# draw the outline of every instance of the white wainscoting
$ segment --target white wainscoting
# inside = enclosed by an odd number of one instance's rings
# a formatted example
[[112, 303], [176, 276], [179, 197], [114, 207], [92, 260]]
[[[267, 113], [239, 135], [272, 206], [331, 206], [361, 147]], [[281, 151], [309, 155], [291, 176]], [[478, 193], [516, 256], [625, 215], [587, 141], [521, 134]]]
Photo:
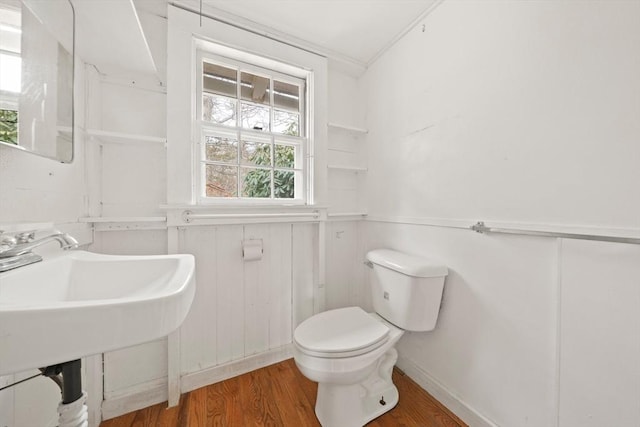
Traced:
[[[196, 294], [190, 311], [178, 334], [179, 348], [177, 353], [179, 361], [180, 391], [184, 392], [286, 359], [291, 355], [292, 332], [296, 325], [324, 306], [324, 294], [318, 282], [318, 258], [319, 227], [318, 223], [275, 223], [269, 224], [188, 226], [177, 228], [176, 248], [170, 248], [171, 252], [192, 253], [196, 258]], [[105, 354], [105, 401], [102, 408], [105, 419], [167, 400], [168, 363], [177, 363], [171, 357], [171, 340], [165, 339]], [[260, 261], [244, 261], [242, 257], [242, 241], [249, 239], [262, 240], [264, 253]], [[117, 239], [119, 234], [143, 236], [163, 231], [100, 233], [99, 246], [108, 251], [110, 239]]]
[[[182, 376], [192, 374], [268, 352], [278, 351], [292, 342], [292, 330], [296, 324], [313, 314], [319, 293], [316, 289], [317, 271], [317, 224], [278, 224], [263, 224], [185, 227], [178, 230], [178, 251], [196, 255], [196, 294], [191, 310], [180, 331], [180, 371]], [[263, 258], [257, 261], [244, 261], [242, 257], [242, 242], [249, 239], [260, 239], [263, 245]]]
[[[362, 251], [379, 247], [387, 247], [440, 260], [450, 268], [436, 330], [429, 332], [407, 332], [398, 344], [399, 366], [472, 426], [542, 426], [557, 427], [640, 426], [640, 322], [640, 245], [509, 235], [482, 235], [464, 229], [416, 224], [366, 221], [363, 229], [364, 245]], [[368, 309], [369, 301], [364, 297], [360, 304]]]

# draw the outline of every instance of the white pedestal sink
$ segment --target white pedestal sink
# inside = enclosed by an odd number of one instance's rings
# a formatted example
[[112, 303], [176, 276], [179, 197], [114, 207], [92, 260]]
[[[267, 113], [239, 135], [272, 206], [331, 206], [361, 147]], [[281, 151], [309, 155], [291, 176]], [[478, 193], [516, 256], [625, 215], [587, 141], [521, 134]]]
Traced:
[[80, 251], [70, 251], [43, 261], [0, 274], [0, 375], [48, 366], [153, 340], [168, 334], [180, 326], [187, 314], [195, 293], [194, 259], [192, 255], [130, 256], [113, 256]]

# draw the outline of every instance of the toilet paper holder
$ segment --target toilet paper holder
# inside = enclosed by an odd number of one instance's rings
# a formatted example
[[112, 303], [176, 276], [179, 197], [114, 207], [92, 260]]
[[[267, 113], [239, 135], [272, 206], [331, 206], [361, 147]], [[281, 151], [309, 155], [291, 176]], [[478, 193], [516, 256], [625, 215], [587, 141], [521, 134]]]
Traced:
[[244, 261], [253, 261], [262, 259], [263, 251], [263, 239], [247, 239], [242, 241], [242, 256]]

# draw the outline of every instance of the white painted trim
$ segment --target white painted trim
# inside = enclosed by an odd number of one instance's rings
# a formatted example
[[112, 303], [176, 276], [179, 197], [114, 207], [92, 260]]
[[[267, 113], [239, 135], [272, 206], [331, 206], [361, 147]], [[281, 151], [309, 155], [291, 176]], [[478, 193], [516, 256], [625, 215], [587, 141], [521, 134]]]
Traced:
[[79, 222], [84, 223], [120, 223], [153, 222], [166, 222], [166, 217], [154, 216], [142, 216], [138, 217], [82, 217], [78, 219]]
[[366, 220], [372, 222], [378, 222], [402, 224], [419, 225], [433, 226], [455, 228], [470, 229], [471, 225], [475, 224], [478, 221], [470, 220], [460, 220], [441, 218], [415, 217], [392, 216], [372, 214], [368, 214]]
[[186, 227], [212, 225], [251, 224], [317, 222], [323, 221], [326, 217], [324, 209], [305, 205], [297, 206], [259, 207], [255, 206], [249, 207], [234, 206], [227, 209], [219, 207], [199, 205], [186, 208], [167, 208], [167, 226], [172, 227]]
[[121, 86], [134, 89], [151, 92], [165, 94], [167, 93], [166, 85], [162, 82], [157, 74], [153, 75], [129, 72], [126, 76], [120, 75], [110, 75], [100, 74], [99, 78], [102, 83], [115, 86]]
[[102, 419], [105, 420], [117, 417], [121, 415], [167, 401], [168, 397], [167, 388], [167, 378], [161, 378], [134, 386], [117, 392], [117, 395], [102, 402]]
[[[180, 387], [181, 347], [181, 333], [182, 329], [181, 327], [168, 335], [167, 358], [167, 371], [168, 375], [167, 382], [168, 404], [170, 408], [179, 404], [180, 392]], [[180, 237], [178, 229], [174, 227], [167, 228], [167, 254], [177, 254], [180, 248]]]
[[507, 221], [494, 220], [482, 218], [472, 219], [457, 219], [417, 217], [390, 216], [384, 215], [368, 214], [365, 221], [402, 224], [431, 226], [466, 229], [471, 230], [471, 226], [476, 224], [479, 220], [485, 222], [487, 226], [495, 228], [505, 228], [532, 231], [563, 233], [598, 235], [608, 235], [618, 237], [640, 238], [640, 229], [626, 228], [615, 228], [587, 225], [575, 225], [531, 223], [523, 223]]
[[425, 371], [412, 361], [399, 355], [397, 366], [408, 376], [437, 400], [471, 427], [498, 427], [498, 425], [479, 413], [463, 401], [461, 397], [449, 390], [441, 383]]
[[360, 212], [331, 212], [327, 214], [327, 221], [359, 221], [364, 220], [367, 216], [367, 212], [364, 211]]
[[241, 359], [182, 376], [181, 383], [181, 392], [184, 393], [231, 378], [286, 360], [292, 357], [292, 344], [287, 345]]
[[93, 230], [97, 232], [116, 231], [150, 230], [167, 230], [166, 217], [153, 216], [146, 216], [144, 217], [82, 217], [78, 219], [78, 223], [87, 223], [93, 225]]
[[102, 414], [100, 409], [104, 398], [103, 393], [103, 355], [100, 354], [87, 357], [82, 361], [85, 367], [85, 382], [84, 391], [87, 393], [88, 419], [90, 427], [98, 427], [102, 419]]
[[327, 257], [327, 252], [326, 224], [324, 221], [318, 224], [318, 282], [313, 289], [314, 314], [324, 311], [326, 303], [325, 285], [326, 283]]
[[51, 222], [11, 222], [9, 223], [0, 223], [0, 230], [5, 233], [16, 233], [33, 231], [38, 230], [49, 230], [54, 228], [54, 224]]
[[145, 47], [145, 52], [148, 59], [152, 65], [155, 75], [158, 75], [158, 68], [152, 54], [144, 29], [140, 21], [138, 11], [133, 0], [129, 0], [137, 25], [140, 36], [141, 34], [142, 41]]
[[141, 222], [139, 223], [107, 223], [95, 224], [94, 229], [95, 232], [124, 231], [138, 231], [161, 230], [165, 230], [168, 228], [166, 224], [160, 223]]
[[555, 282], [556, 287], [554, 297], [555, 312], [556, 320], [555, 331], [554, 377], [553, 420], [554, 423], [552, 427], [560, 427], [561, 374], [562, 328], [562, 322], [562, 271], [563, 239], [556, 239], [556, 256], [554, 268]]
[[288, 204], [222, 204], [218, 205], [204, 204], [164, 204], [159, 206], [159, 210], [172, 211], [179, 211], [188, 210], [196, 212], [215, 212], [236, 211], [239, 213], [262, 212], [290, 212], [293, 210], [307, 211], [314, 210], [323, 210], [328, 208], [324, 205], [310, 204], [306, 205]]
[[173, 407], [178, 405], [180, 396], [180, 346], [181, 330], [180, 328], [168, 335], [168, 355], [167, 359], [168, 367], [168, 382], [167, 386], [168, 396], [168, 406]]

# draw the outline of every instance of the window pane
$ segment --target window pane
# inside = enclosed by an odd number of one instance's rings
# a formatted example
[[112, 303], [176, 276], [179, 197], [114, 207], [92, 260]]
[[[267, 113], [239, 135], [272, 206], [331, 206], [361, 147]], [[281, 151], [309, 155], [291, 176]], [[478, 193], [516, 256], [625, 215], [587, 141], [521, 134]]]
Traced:
[[230, 126], [236, 126], [236, 100], [225, 97], [207, 94], [203, 94], [203, 120], [219, 124]]
[[250, 141], [242, 141], [242, 150], [241, 154], [242, 158], [242, 163], [244, 164], [260, 166], [271, 166], [271, 144], [267, 143]]
[[274, 173], [274, 198], [287, 198], [291, 199], [294, 198], [295, 180], [295, 176], [294, 171], [283, 171], [275, 170]]
[[230, 138], [206, 135], [205, 138], [205, 160], [218, 161], [230, 163], [237, 163], [237, 150], [238, 144], [237, 140]]
[[21, 91], [21, 60], [20, 56], [9, 55], [5, 54], [0, 54], [0, 90], [19, 94]]
[[237, 70], [205, 62], [203, 62], [203, 92], [214, 93], [222, 95], [227, 95], [236, 98], [237, 94], [236, 88], [237, 86]]
[[237, 167], [216, 165], [206, 165], [205, 169], [206, 179], [206, 197], [237, 197], [238, 193], [237, 188], [237, 179], [238, 169]]
[[242, 103], [241, 108], [241, 113], [242, 127], [245, 128], [269, 132], [270, 114], [270, 108], [246, 103]]
[[270, 92], [270, 79], [265, 77], [255, 75], [250, 73], [242, 72], [241, 75], [241, 96], [243, 100], [246, 100], [261, 104], [269, 104], [270, 102], [269, 96]]
[[299, 136], [299, 114], [284, 111], [274, 110], [274, 115], [273, 132], [288, 135], [295, 136]]
[[242, 197], [263, 198], [271, 198], [271, 169], [241, 168], [242, 190]]
[[298, 112], [300, 111], [299, 86], [292, 84], [278, 81], [274, 81], [274, 106], [284, 108]]
[[295, 147], [288, 145], [279, 145], [275, 144], [275, 167], [294, 168], [295, 164]]

